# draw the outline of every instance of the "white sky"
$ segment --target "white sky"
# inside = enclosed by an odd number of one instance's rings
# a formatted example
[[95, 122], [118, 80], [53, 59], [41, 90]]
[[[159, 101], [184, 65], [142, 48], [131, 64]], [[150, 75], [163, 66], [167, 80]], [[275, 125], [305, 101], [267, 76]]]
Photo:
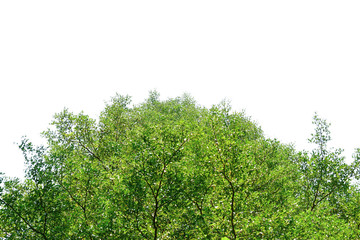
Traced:
[[344, 148], [349, 162], [355, 147], [360, 147], [359, 82], [360, 75], [360, 1], [319, 1], [313, 0], [291, 1], [199, 1], [193, 0], [170, 1], [66, 1], [0, 1], [0, 104], [1, 109], [0, 128], [0, 171], [11, 177], [23, 175], [23, 157], [14, 142], [20, 142], [21, 136], [26, 135], [36, 143], [41, 143], [40, 132], [46, 129], [54, 114], [66, 107], [77, 114], [81, 110], [94, 117], [104, 108], [104, 102], [116, 93], [132, 95], [135, 103], [143, 101], [148, 95], [148, 90], [157, 89], [163, 99], [178, 96], [185, 92], [189, 93], [201, 104], [209, 107], [225, 98], [230, 99], [235, 110], [246, 109], [247, 114], [257, 121], [267, 136], [280, 139], [284, 143], [295, 143], [298, 149], [308, 148], [307, 141], [313, 129], [311, 122], [315, 111], [332, 123], [331, 128], [334, 146]]

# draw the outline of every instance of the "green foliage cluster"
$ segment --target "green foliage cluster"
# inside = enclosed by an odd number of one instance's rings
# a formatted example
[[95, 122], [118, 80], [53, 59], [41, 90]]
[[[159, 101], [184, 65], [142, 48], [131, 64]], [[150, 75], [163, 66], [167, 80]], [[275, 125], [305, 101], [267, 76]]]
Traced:
[[97, 121], [82, 113], [75, 115], [67, 110], [55, 115], [52, 127], [42, 134], [47, 140], [47, 146], [35, 146], [25, 137], [19, 145], [27, 163], [26, 178], [23, 182], [18, 179], [0, 177], [0, 239], [360, 239], [360, 191], [351, 181], [359, 176], [360, 149], [356, 151], [352, 165], [345, 164], [340, 149], [327, 149], [327, 143], [330, 139], [329, 124], [315, 115], [314, 119], [315, 131], [310, 141], [318, 146], [311, 152], [297, 152], [292, 146], [283, 144], [276, 140], [265, 138], [260, 128], [243, 113], [232, 112], [229, 104], [224, 102], [209, 109], [200, 106], [188, 95], [160, 102], [158, 92], [150, 92], [148, 99], [140, 105], [130, 107], [130, 97], [117, 95], [108, 103]]

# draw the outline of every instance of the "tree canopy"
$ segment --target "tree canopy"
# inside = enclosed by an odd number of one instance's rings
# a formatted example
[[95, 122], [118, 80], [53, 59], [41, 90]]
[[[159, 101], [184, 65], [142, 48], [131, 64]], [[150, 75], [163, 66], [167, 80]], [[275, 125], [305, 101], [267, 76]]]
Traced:
[[50, 128], [41, 134], [47, 141], [46, 146], [34, 146], [29, 139], [23, 138], [19, 146], [23, 153], [27, 168], [24, 182], [16, 178], [0, 177], [0, 239], [7, 239], [320, 239], [360, 239], [360, 192], [353, 180], [359, 178], [360, 149], [356, 150], [352, 164], [345, 164], [341, 149], [329, 149], [326, 144], [330, 139], [329, 124], [315, 114], [314, 118], [315, 132], [309, 140], [317, 146], [312, 152], [298, 151], [292, 146], [265, 137], [260, 127], [245, 114], [232, 111], [229, 103], [225, 102], [206, 108], [199, 105], [188, 95], [162, 101], [154, 90], [142, 104], [131, 106], [130, 96], [116, 95], [107, 103], [98, 120], [93, 119], [84, 113], [75, 114], [66, 109], [55, 115]]

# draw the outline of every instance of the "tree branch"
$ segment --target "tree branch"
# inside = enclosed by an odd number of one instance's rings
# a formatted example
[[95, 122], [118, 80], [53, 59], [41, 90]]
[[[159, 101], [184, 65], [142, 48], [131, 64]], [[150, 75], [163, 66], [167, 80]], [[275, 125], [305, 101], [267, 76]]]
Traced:
[[20, 218], [31, 230], [40, 235], [46, 240], [48, 239], [45, 234], [45, 233], [42, 232], [38, 230], [29, 223], [19, 212], [15, 210], [15, 208], [4, 200], [2, 199], [0, 199], [0, 201], [1, 201], [6, 205], [19, 217], [20, 217]]

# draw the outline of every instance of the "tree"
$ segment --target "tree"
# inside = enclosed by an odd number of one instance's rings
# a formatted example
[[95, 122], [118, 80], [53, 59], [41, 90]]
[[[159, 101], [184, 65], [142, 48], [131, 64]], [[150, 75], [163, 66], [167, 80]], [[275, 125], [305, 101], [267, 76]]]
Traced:
[[299, 153], [292, 147], [265, 137], [259, 126], [243, 113], [234, 112], [226, 101], [208, 108], [200, 107], [189, 95], [161, 101], [157, 92], [150, 92], [149, 97], [142, 104], [131, 106], [131, 97], [116, 95], [107, 103], [98, 120], [92, 119], [83, 113], [75, 114], [66, 109], [55, 115], [51, 127], [42, 133], [47, 142], [46, 146], [35, 146], [25, 137], [19, 145], [24, 154], [27, 166], [25, 181], [0, 177], [0, 237], [7, 239], [224, 239], [256, 239], [309, 238], [314, 231], [332, 237], [358, 237], [358, 215], [352, 213], [358, 200], [358, 194], [351, 185], [350, 179], [359, 175], [358, 160], [350, 166], [344, 164], [340, 149], [334, 152], [327, 150], [326, 144], [330, 137], [327, 123], [315, 116], [316, 131], [311, 141], [319, 146], [311, 155], [305, 152]]

